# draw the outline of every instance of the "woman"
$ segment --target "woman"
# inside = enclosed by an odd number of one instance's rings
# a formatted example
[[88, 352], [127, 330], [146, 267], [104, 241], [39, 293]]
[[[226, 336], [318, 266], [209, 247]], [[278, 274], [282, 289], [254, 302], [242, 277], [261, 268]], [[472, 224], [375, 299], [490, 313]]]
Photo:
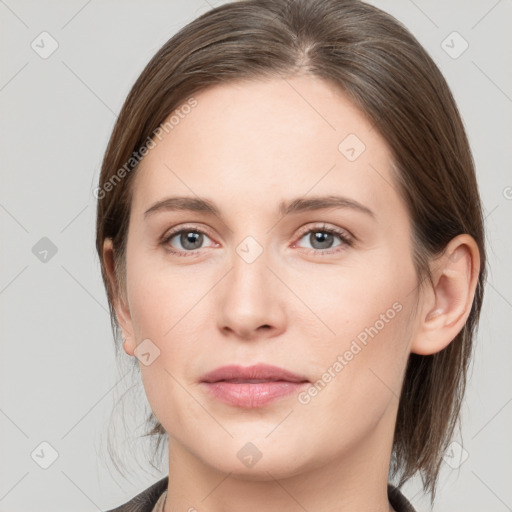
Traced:
[[414, 511], [398, 488], [418, 471], [433, 503], [441, 462], [458, 419], [475, 330], [482, 305], [485, 261], [482, 212], [470, 148], [455, 102], [439, 70], [414, 37], [390, 15], [359, 1], [321, 0], [248, 0], [221, 5], [188, 24], [159, 50], [136, 81], [122, 109], [105, 154], [98, 188], [97, 243], [116, 339], [140, 367], [143, 385], [152, 410], [150, 434], [169, 441], [169, 474], [115, 511], [227, 510]]

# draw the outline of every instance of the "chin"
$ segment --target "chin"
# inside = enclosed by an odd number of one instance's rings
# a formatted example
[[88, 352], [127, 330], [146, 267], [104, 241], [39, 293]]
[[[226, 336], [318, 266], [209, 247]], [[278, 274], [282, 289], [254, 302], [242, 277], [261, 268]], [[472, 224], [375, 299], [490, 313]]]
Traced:
[[[249, 481], [268, 481], [277, 478], [287, 478], [303, 472], [307, 463], [300, 449], [300, 442], [285, 449], [276, 442], [274, 443], [267, 438], [266, 442], [255, 440], [254, 442], [248, 441], [238, 442], [232, 439], [228, 446], [216, 445], [216, 449], [207, 450], [207, 455], [202, 458], [203, 462], [213, 467], [218, 471], [229, 474], [232, 478]], [[302, 461], [298, 459], [297, 453], [301, 453]], [[245, 439], [251, 438], [245, 435]]]

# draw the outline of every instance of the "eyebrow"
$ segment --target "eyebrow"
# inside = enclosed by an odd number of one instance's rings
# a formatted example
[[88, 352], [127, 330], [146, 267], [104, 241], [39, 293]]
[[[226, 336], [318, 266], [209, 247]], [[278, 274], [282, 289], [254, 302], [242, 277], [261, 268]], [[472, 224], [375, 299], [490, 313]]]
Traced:
[[[313, 211], [325, 209], [352, 209], [366, 214], [375, 219], [375, 213], [367, 207], [357, 201], [347, 198], [339, 196], [330, 195], [328, 196], [320, 196], [308, 198], [298, 198], [287, 202], [283, 200], [279, 205], [279, 215], [284, 216], [309, 211]], [[181, 196], [183, 197], [170, 197], [157, 202], [144, 212], [144, 217], [146, 218], [160, 211], [190, 211], [209, 214], [221, 217], [220, 209], [211, 201], [205, 198]]]

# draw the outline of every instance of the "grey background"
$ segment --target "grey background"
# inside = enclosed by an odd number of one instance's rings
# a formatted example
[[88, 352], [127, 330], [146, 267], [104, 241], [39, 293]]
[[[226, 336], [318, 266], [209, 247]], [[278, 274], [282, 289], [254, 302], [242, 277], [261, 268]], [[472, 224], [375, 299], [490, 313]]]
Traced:
[[[105, 510], [122, 503], [168, 473], [166, 453], [158, 469], [143, 461], [149, 456], [149, 443], [137, 440], [148, 406], [141, 386], [128, 370], [126, 355], [116, 366], [107, 306], [94, 245], [95, 204], [93, 190], [97, 183], [100, 164], [116, 115], [136, 77], [157, 49], [186, 23], [220, 2], [200, 0], [168, 1], [73, 0], [63, 1], [0, 0], [1, 47], [0, 95], [1, 163], [0, 216], [2, 242], [0, 272], [1, 355], [0, 360], [0, 512]], [[435, 511], [498, 512], [512, 510], [512, 381], [511, 362], [512, 272], [510, 267], [512, 222], [512, 75], [510, 56], [512, 45], [512, 2], [508, 0], [455, 1], [381, 0], [372, 2], [404, 22], [431, 54], [450, 84], [463, 117], [473, 149], [486, 216], [490, 274], [464, 410], [461, 439], [468, 458], [456, 469], [458, 444], [451, 465], [444, 462]], [[107, 458], [106, 444], [108, 421], [116, 403], [115, 435], [130, 471], [128, 480], [121, 478]], [[419, 512], [429, 510], [428, 501], [422, 497], [418, 478], [402, 488]], [[33, 41], [48, 52], [51, 40], [38, 37], [45, 30], [59, 43], [56, 52], [44, 59], [30, 46]], [[470, 44], [467, 50], [455, 59], [464, 42], [451, 32], [456, 31]], [[58, 457], [46, 470], [40, 466], [52, 461], [52, 448]], [[46, 236], [58, 251], [53, 255], [47, 241], [39, 241]], [[119, 417], [125, 410], [126, 432]]]

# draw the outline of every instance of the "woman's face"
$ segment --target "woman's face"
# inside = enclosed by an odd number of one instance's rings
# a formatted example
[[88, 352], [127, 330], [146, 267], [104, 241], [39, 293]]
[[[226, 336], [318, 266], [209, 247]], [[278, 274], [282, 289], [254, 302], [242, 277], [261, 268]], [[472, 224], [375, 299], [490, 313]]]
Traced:
[[[173, 128], [147, 152], [135, 178], [126, 256], [126, 312], [124, 324], [128, 352], [138, 356], [146, 394], [153, 411], [171, 438], [171, 448], [215, 469], [257, 479], [289, 476], [313, 468], [348, 461], [353, 465], [360, 456], [390, 451], [401, 383], [416, 326], [414, 307], [419, 294], [412, 260], [411, 225], [406, 208], [398, 194], [391, 175], [391, 154], [382, 138], [342, 94], [322, 80], [304, 77], [216, 86], [195, 95], [197, 104], [173, 120]], [[252, 382], [205, 384], [202, 376], [224, 365], [270, 364], [292, 372], [308, 382], [300, 384], [264, 384]], [[177, 197], [208, 202], [218, 210], [173, 208], [171, 202], [149, 210], [160, 202]], [[271, 401], [267, 393], [278, 394]]]

